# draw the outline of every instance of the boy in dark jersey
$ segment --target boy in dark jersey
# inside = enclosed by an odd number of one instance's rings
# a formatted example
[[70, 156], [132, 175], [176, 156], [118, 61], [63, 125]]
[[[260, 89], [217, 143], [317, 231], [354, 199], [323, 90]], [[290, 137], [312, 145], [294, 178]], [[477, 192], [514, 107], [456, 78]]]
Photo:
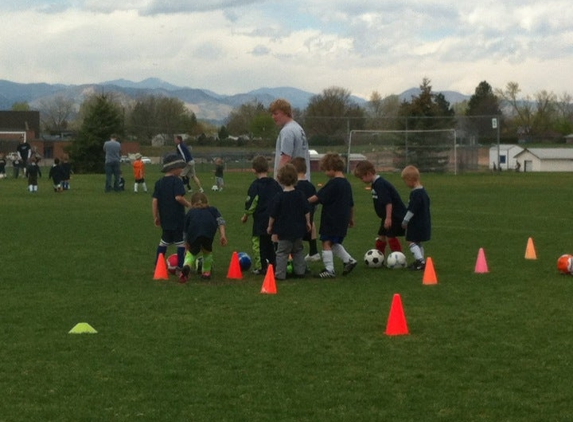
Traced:
[[394, 186], [388, 181], [381, 176], [377, 174], [374, 165], [369, 161], [365, 160], [357, 163], [354, 171], [354, 175], [365, 183], [371, 184], [371, 192], [375, 211], [381, 222], [375, 244], [376, 249], [385, 255], [386, 246], [389, 245], [391, 251], [397, 251], [402, 252], [402, 248], [400, 242], [397, 237], [404, 236], [405, 232], [401, 225], [406, 212], [406, 208], [399, 194]]
[[185, 207], [189, 208], [191, 205], [185, 198], [185, 187], [182, 181], [179, 177], [186, 165], [185, 161], [176, 154], [170, 154], [165, 157], [161, 171], [166, 175], [155, 183], [152, 202], [152, 210], [155, 225], [162, 228], [162, 233], [156, 253], [156, 262], [160, 254], [166, 255], [167, 249], [169, 245], [177, 246], [178, 266], [180, 282], [186, 282], [187, 278], [181, 270], [184, 264], [185, 252], [184, 231]]
[[350, 273], [358, 263], [345, 249], [342, 244], [347, 232], [348, 227], [354, 227], [354, 205], [351, 185], [344, 175], [345, 163], [338, 153], [328, 153], [320, 160], [320, 168], [330, 179], [313, 197], [309, 198], [309, 202], [322, 204], [320, 228], [319, 232], [322, 243], [322, 257], [325, 268], [316, 276], [320, 278], [335, 278], [334, 255], [344, 262], [343, 275]]
[[278, 170], [277, 180], [283, 187], [283, 191], [275, 196], [270, 206], [269, 218], [267, 231], [268, 235], [276, 234], [278, 242], [276, 253], [276, 262], [275, 279], [280, 280], [286, 279], [289, 255], [292, 256], [294, 276], [300, 278], [304, 277], [306, 270], [306, 265], [304, 257], [303, 236], [311, 230], [310, 217], [310, 206], [308, 199], [302, 191], [294, 188], [298, 178], [297, 171], [293, 164], [287, 163]]
[[246, 223], [250, 214], [253, 219], [252, 241], [253, 253], [253, 273], [262, 275], [266, 274], [267, 265], [271, 264], [275, 267], [276, 256], [271, 234], [266, 233], [269, 219], [269, 206], [274, 197], [283, 190], [276, 180], [268, 176], [269, 166], [267, 159], [262, 156], [258, 156], [253, 159], [252, 166], [256, 178], [249, 187], [247, 198], [245, 202], [245, 212], [241, 219], [241, 223]]
[[402, 223], [402, 227], [406, 229], [406, 239], [409, 243], [409, 248], [415, 259], [415, 260], [408, 268], [412, 270], [425, 270], [424, 248], [422, 242], [429, 241], [431, 236], [431, 228], [430, 199], [425, 189], [421, 184], [419, 170], [415, 167], [410, 165], [403, 169], [401, 176], [407, 186], [411, 188], [407, 210]]

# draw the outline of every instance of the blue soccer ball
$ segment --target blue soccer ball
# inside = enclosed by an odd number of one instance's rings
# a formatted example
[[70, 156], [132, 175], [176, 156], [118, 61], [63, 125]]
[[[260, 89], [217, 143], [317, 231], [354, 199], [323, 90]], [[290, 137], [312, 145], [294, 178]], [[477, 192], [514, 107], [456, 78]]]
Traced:
[[250, 257], [247, 253], [243, 252], [239, 252], [238, 254], [239, 264], [242, 271], [246, 271], [250, 269], [252, 262]]

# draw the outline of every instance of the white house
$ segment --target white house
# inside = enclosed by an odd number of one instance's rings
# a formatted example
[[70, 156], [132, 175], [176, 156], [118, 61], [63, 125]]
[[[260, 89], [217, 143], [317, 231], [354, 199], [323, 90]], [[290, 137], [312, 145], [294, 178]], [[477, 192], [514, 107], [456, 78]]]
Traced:
[[527, 172], [573, 172], [573, 148], [527, 148], [515, 156], [515, 158], [521, 165], [521, 170]]
[[498, 168], [498, 150], [499, 152], [499, 167], [503, 170], [514, 170], [517, 164], [515, 158], [517, 154], [521, 153], [524, 149], [517, 145], [507, 144], [499, 144], [499, 151], [497, 145], [492, 146], [489, 151], [489, 169], [494, 169], [494, 163], [497, 170]]

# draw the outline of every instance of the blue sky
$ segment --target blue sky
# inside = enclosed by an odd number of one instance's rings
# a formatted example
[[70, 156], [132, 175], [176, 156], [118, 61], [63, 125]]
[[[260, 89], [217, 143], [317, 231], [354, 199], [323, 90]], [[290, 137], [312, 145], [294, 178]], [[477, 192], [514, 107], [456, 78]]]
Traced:
[[4, 0], [0, 5], [2, 24], [0, 28], [0, 78], [22, 83], [39, 82], [74, 84], [91, 83], [123, 78], [135, 81], [156, 77], [176, 85], [208, 89], [221, 94], [235, 94], [263, 87], [290, 86], [317, 93], [330, 86], [340, 86], [365, 99], [375, 90], [383, 95], [398, 94], [419, 84], [427, 76], [435, 90], [454, 90], [470, 95], [481, 81], [486, 80], [495, 88], [502, 88], [510, 81], [518, 82], [524, 96], [545, 90], [560, 94], [573, 92], [571, 72], [573, 64], [573, 10], [568, 1], [502, 0], [495, 1], [403, 0], [399, 2], [382, 0], [293, 0], [289, 2], [269, 0]]

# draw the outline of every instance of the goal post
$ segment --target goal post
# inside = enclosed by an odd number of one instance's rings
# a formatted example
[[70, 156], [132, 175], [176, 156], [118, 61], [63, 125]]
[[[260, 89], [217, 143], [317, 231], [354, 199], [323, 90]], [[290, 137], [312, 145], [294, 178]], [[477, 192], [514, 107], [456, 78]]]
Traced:
[[[456, 129], [435, 129], [433, 130], [354, 130], [350, 131], [348, 143], [348, 158], [353, 154], [361, 154], [374, 163], [378, 171], [397, 172], [407, 165], [415, 165], [423, 172], [451, 172], [457, 175], [458, 169]], [[347, 171], [350, 172], [350, 163], [347, 163]]]

